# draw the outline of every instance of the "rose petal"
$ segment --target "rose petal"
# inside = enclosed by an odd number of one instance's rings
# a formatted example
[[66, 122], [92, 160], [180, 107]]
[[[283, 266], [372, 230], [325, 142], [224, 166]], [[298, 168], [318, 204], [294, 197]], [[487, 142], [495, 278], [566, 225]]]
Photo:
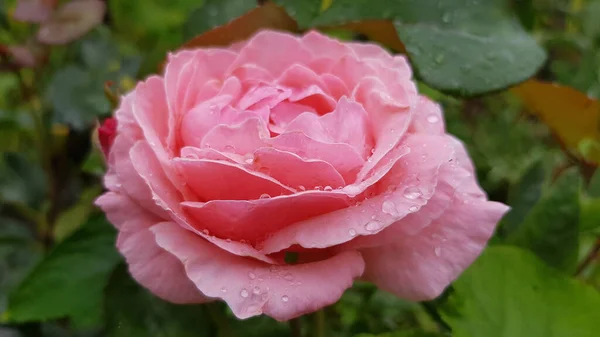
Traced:
[[148, 144], [144, 141], [139, 141], [131, 152], [131, 159], [135, 164], [135, 170], [140, 180], [130, 180], [126, 185], [134, 185], [139, 188], [144, 190], [148, 198], [152, 199], [154, 208], [161, 210], [161, 218], [167, 220], [172, 220], [181, 226], [193, 232], [222, 249], [238, 256], [247, 256], [268, 263], [274, 263], [273, 259], [259, 252], [248, 244], [216, 238], [200, 231], [190, 224], [188, 219], [182, 210], [180, 204], [182, 200], [177, 191], [169, 182], [162, 172], [155, 168], [160, 168], [158, 161]]
[[186, 274], [206, 296], [224, 299], [238, 318], [247, 318], [264, 313], [280, 321], [290, 319], [333, 303], [338, 300], [344, 291], [352, 285], [352, 280], [362, 274], [364, 265], [361, 255], [355, 252], [346, 252], [318, 262], [295, 265], [287, 265], [275, 267], [229, 254], [216, 248], [200, 238], [172, 223], [162, 223], [152, 227], [158, 245], [175, 255], [185, 266]]
[[46, 21], [50, 17], [55, 6], [58, 0], [18, 0], [13, 15], [14, 19], [20, 21], [24, 22], [39, 23]]
[[416, 301], [435, 298], [463, 271], [473, 262], [483, 249], [494, 230], [496, 224], [509, 208], [499, 203], [467, 197], [468, 198], [456, 198], [445, 214], [417, 235], [413, 236], [396, 236], [397, 242], [379, 247], [369, 248], [362, 250], [367, 266], [364, 278], [374, 283], [381, 288], [403, 298]]
[[336, 188], [341, 187], [345, 185], [343, 177], [339, 174], [333, 166], [327, 162], [320, 160], [306, 160], [292, 153], [279, 150], [272, 148], [260, 148], [254, 152], [254, 157], [253, 166], [259, 171], [263, 171], [281, 183], [296, 189], [302, 186], [308, 189], [312, 189], [316, 186]]
[[40, 42], [51, 45], [62, 45], [73, 41], [81, 37], [86, 34], [102, 22], [106, 9], [106, 5], [103, 1], [95, 0], [80, 0], [66, 3], [53, 13], [50, 19], [42, 23], [36, 37]]
[[333, 193], [313, 191], [286, 196], [280, 196], [255, 200], [214, 200], [206, 203], [190, 202], [182, 203], [183, 209], [187, 211], [194, 220], [199, 230], [208, 230], [210, 234], [215, 236], [239, 241], [244, 240], [254, 244], [263, 239], [268, 235], [292, 223], [340, 209], [348, 206], [347, 197], [340, 193]]
[[264, 120], [254, 117], [246, 120], [239, 124], [230, 126], [221, 124], [216, 126], [208, 132], [203, 138], [200, 144], [200, 148], [213, 148], [219, 151], [223, 151], [232, 152], [240, 154], [244, 154], [251, 153], [258, 148], [265, 146], [265, 139], [269, 137], [269, 132]]
[[187, 276], [181, 262], [168, 252], [157, 245], [150, 227], [156, 223], [137, 218], [124, 223], [119, 232], [117, 247], [126, 260], [132, 277], [159, 297], [168, 301], [180, 304], [195, 303], [203, 303], [211, 300], [202, 294]]
[[330, 38], [327, 36], [319, 33], [315, 31], [310, 31], [300, 38], [303, 44], [313, 55], [313, 57], [320, 57], [326, 55], [332, 59], [337, 59], [352, 52], [350, 48], [349, 49], [347, 44], [342, 43], [335, 39]]
[[[413, 207], [421, 207], [426, 204], [433, 194], [437, 181], [439, 167], [448, 160], [452, 154], [451, 148], [444, 137], [422, 135], [414, 135], [407, 139], [406, 144], [412, 150], [393, 166], [387, 175], [380, 179], [379, 184], [381, 190], [379, 195], [364, 201], [358, 205], [305, 220], [289, 226], [276, 233], [265, 241], [261, 251], [266, 254], [277, 252], [296, 244], [308, 248], [328, 248], [349, 241], [360, 235], [374, 235], [412, 212]], [[385, 201], [393, 203], [395, 209], [394, 213], [388, 212], [383, 206]], [[391, 188], [390, 193], [385, 191]]]
[[314, 140], [301, 132], [291, 132], [279, 135], [265, 141], [277, 149], [293, 153], [305, 159], [315, 159], [324, 161], [330, 163], [342, 176], [346, 182], [355, 182], [356, 175], [365, 162], [358, 152], [351, 146], [347, 144], [337, 143], [325, 143]]
[[390, 96], [385, 85], [378, 79], [374, 77], [366, 77], [360, 81], [358, 85], [354, 90], [353, 97], [357, 102], [361, 102], [365, 108], [365, 110], [370, 112], [370, 118], [375, 146], [371, 160], [363, 167], [358, 175], [359, 179], [363, 179], [374, 166], [392, 149], [396, 147], [402, 137], [408, 128], [414, 110], [410, 106], [411, 102], [409, 98], [411, 94], [408, 90], [402, 93], [396, 92], [394, 97]]
[[238, 165], [223, 162], [204, 159], [197, 160], [180, 158], [174, 160], [175, 165], [178, 167], [183, 177], [190, 187], [200, 199], [205, 201], [214, 200], [242, 200], [257, 199], [266, 194], [272, 196], [286, 195], [294, 192], [295, 190], [285, 186], [269, 176], [259, 172], [251, 171]]
[[257, 34], [243, 46], [239, 52], [238, 58], [231, 67], [232, 69], [244, 64], [255, 64], [275, 75], [282, 73], [293, 64], [298, 63], [300, 64], [308, 62], [312, 57], [310, 53], [301, 43], [297, 37], [287, 34], [271, 31], [262, 31]]
[[445, 133], [444, 119], [440, 105], [432, 101], [424, 96], [420, 96], [417, 106], [415, 110], [416, 112], [409, 128], [408, 132], [413, 133], [419, 133], [436, 134], [440, 135]]

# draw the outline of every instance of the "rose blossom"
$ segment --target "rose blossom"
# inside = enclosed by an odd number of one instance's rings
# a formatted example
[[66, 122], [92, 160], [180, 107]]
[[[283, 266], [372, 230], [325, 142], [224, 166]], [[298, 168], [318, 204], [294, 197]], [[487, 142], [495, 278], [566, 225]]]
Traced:
[[174, 303], [199, 303], [222, 298], [239, 319], [263, 313], [281, 321], [333, 304], [356, 279], [364, 279], [404, 299], [423, 300], [438, 296], [480, 253], [507, 207], [487, 200], [473, 173], [474, 168], [461, 142], [445, 133], [440, 107], [418, 93], [406, 58], [391, 55], [375, 44], [341, 43], [313, 31], [301, 37], [266, 30], [227, 49], [201, 49], [181, 51], [170, 56], [163, 76], [151, 76], [123, 98], [116, 114], [117, 132], [108, 152], [108, 171], [104, 179], [108, 191], [96, 201], [119, 231], [117, 247], [125, 257], [133, 277], [156, 295]]

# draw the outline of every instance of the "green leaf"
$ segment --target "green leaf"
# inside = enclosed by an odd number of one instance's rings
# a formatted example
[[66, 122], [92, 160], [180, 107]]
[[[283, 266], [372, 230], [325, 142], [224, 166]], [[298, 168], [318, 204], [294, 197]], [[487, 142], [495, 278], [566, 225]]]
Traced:
[[33, 235], [26, 224], [14, 219], [0, 216], [0, 316], [5, 311], [7, 303], [7, 296], [21, 281], [27, 274], [39, 259], [42, 254], [36, 245]]
[[301, 27], [328, 26], [337, 26], [353, 21], [378, 20], [392, 20], [398, 35], [405, 47], [419, 77], [429, 85], [442, 91], [468, 96], [481, 94], [502, 89], [523, 81], [532, 76], [545, 61], [545, 51], [539, 47], [534, 39], [525, 32], [511, 13], [505, 0], [488, 0], [484, 1], [462, 0], [408, 0], [391, 2], [384, 0], [336, 0], [327, 10], [315, 18], [306, 15], [309, 11], [303, 7], [301, 12], [296, 9], [301, 5], [291, 1], [280, 1], [288, 10], [298, 12], [295, 16]]
[[140, 286], [129, 276], [125, 265], [120, 265], [111, 276], [109, 284], [106, 290], [105, 312], [107, 324], [107, 337], [170, 337], [174, 336], [181, 337], [214, 336], [211, 324], [205, 321], [206, 314], [203, 305], [175, 305], [164, 301], [154, 296]]
[[57, 71], [54, 75], [49, 85], [46, 97], [53, 107], [54, 111], [54, 119], [58, 123], [71, 125], [73, 128], [81, 130], [91, 125], [95, 121], [97, 117], [108, 113], [110, 109], [110, 105], [99, 85], [99, 82], [94, 79], [93, 75], [84, 68], [74, 65], [70, 65]]
[[114, 247], [115, 231], [102, 216], [93, 216], [87, 223], [71, 236], [56, 246], [49, 254], [27, 277], [10, 297], [8, 314], [11, 321], [20, 322], [51, 319], [68, 316], [73, 318], [77, 324], [83, 326], [92, 325], [98, 322], [102, 300], [102, 293], [111, 272], [120, 259], [119, 255]]
[[600, 328], [598, 313], [600, 306], [600, 293], [591, 287], [572, 279], [567, 278], [553, 268], [548, 267], [531, 253], [515, 247], [495, 246], [487, 249], [484, 253], [454, 284], [454, 291], [442, 312], [444, 319], [451, 326], [454, 337], [587, 337], [596, 336]]
[[576, 168], [564, 172], [554, 184], [549, 187], [540, 200], [531, 210], [517, 230], [508, 238], [508, 242], [532, 251], [549, 265], [569, 272], [573, 271], [576, 265], [579, 245], [578, 237], [579, 233], [578, 227], [579, 219], [579, 189], [582, 182]]
[[97, 29], [85, 39], [73, 45], [72, 50], [79, 62], [71, 63], [55, 72], [47, 88], [46, 98], [52, 105], [54, 112], [54, 121], [63, 124], [68, 124], [79, 131], [91, 126], [99, 116], [108, 115], [111, 109], [111, 105], [104, 93], [105, 82], [110, 80], [118, 84], [124, 79], [135, 77], [140, 65], [140, 59], [136, 56], [127, 56], [124, 51], [120, 50], [108, 31], [104, 29]]
[[77, 203], [59, 215], [54, 224], [54, 233], [53, 233], [55, 241], [60, 242], [71, 234], [81, 226], [85, 221], [94, 208], [93, 201], [102, 191], [100, 187], [96, 186], [87, 189], [82, 192]]
[[26, 204], [35, 208], [39, 207], [44, 199], [46, 188], [45, 174], [41, 168], [27, 159], [25, 156], [19, 153], [4, 153], [0, 160], [0, 200], [11, 202], [17, 204]]
[[313, 20], [320, 14], [322, 6], [322, 0], [306, 0], [302, 1], [290, 0], [275, 0], [274, 2], [279, 5], [285, 8], [286, 12], [299, 23], [300, 28], [309, 28], [310, 24], [309, 23]]
[[580, 231], [583, 232], [600, 233], [600, 170], [596, 170], [585, 192], [580, 197], [580, 206], [581, 210], [580, 217], [581, 217], [580, 224]]
[[7, 17], [6, 12], [4, 0], [1, 0], [0, 3], [0, 28], [5, 29], [9, 29], [10, 27]]
[[186, 39], [190, 39], [201, 33], [205, 32], [215, 27], [223, 25], [236, 18], [244, 14], [257, 6], [255, 1], [239, 0], [206, 0], [203, 6], [193, 11], [190, 15], [184, 28], [185, 35]]
[[354, 337], [442, 337], [443, 335], [438, 333], [428, 332], [423, 331], [414, 329], [414, 330], [401, 331], [381, 334], [363, 334], [357, 335]]
[[534, 163], [521, 178], [517, 184], [513, 185], [509, 191], [508, 202], [512, 209], [504, 216], [499, 225], [502, 231], [503, 235], [507, 235], [517, 229], [523, 222], [528, 214], [541, 197], [545, 174], [543, 163], [541, 160]]
[[142, 3], [128, 0], [109, 0], [108, 4], [113, 30], [120, 39], [125, 40], [145, 51], [142, 69], [143, 74], [156, 72], [156, 67], [165, 57], [165, 50], [174, 50], [184, 42], [184, 31], [183, 27], [187, 20], [190, 12], [202, 5], [203, 0], [146, 0]]

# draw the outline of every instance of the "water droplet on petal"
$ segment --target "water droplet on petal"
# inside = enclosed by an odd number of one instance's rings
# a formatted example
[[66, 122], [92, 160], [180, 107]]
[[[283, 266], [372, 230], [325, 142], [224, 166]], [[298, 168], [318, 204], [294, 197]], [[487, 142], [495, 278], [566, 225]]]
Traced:
[[410, 208], [408, 210], [413, 213], [418, 211], [420, 208], [420, 207], [415, 205], [415, 206], [408, 207]]
[[222, 293], [226, 293], [227, 292], [227, 288], [226, 287], [222, 287], [221, 290]]
[[315, 186], [314, 189], [317, 190], [321, 190], [322, 188], [322, 186]]
[[359, 187], [355, 185], [348, 185], [343, 188], [343, 190], [344, 192], [349, 194], [352, 195], [357, 195], [361, 193], [362, 191], [363, 190]]
[[299, 185], [298, 188], [299, 190], [304, 191], [306, 190], [306, 187], [302, 185]]
[[383, 202], [382, 207], [382, 212], [386, 214], [388, 214], [395, 217], [398, 216], [398, 212], [396, 206], [392, 201], [388, 200], [387, 200]]
[[266, 194], [262, 194], [260, 197], [260, 199], [268, 199], [272, 197], [270, 195], [265, 193]]
[[365, 225], [365, 229], [369, 231], [375, 231], [379, 230], [382, 226], [382, 223], [378, 222], [380, 221], [373, 220], [371, 221], [370, 221]]
[[234, 151], [235, 153], [235, 147], [231, 145], [226, 145], [224, 148], [225, 151], [233, 153]]
[[375, 149], [373, 149], [375, 148], [371, 149], [371, 154], [374, 154], [375, 153]]
[[288, 273], [284, 275], [284, 279], [288, 280], [289, 281], [293, 280], [293, 276], [289, 273]]
[[434, 250], [435, 255], [439, 257], [441, 254], [441, 249], [440, 247], [436, 247]]
[[258, 295], [261, 293], [261, 289], [257, 286], [256, 285], [253, 289], [253, 294]]
[[439, 117], [437, 115], [433, 114], [432, 114], [427, 117], [427, 122], [431, 124], [434, 124], [438, 122], [439, 121]]
[[330, 186], [325, 186], [324, 191], [331, 191], [334, 189]]
[[351, 228], [349, 231], [349, 235], [352, 237], [356, 236], [357, 233], [355, 229]]
[[412, 186], [414, 187], [408, 187], [404, 192], [404, 197], [411, 200], [414, 200], [420, 197], [422, 194], [419, 188]]
[[287, 295], [283, 295], [281, 298], [283, 302], [287, 302], [289, 301], [289, 297]]
[[240, 293], [240, 296], [243, 298], [247, 298], [249, 295], [248, 291], [244, 288], [243, 288]]
[[257, 277], [256, 276], [253, 272], [249, 272], [249, 278], [253, 280]]
[[202, 232], [203, 234], [208, 236], [209, 234], [209, 233], [208, 229], [203, 229]]

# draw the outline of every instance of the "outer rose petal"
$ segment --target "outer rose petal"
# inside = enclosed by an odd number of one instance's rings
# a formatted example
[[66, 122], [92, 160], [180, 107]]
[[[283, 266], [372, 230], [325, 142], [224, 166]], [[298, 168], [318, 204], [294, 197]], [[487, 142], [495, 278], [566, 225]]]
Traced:
[[176, 303], [198, 303], [210, 300], [204, 296], [199, 291], [186, 275], [182, 265], [174, 256], [162, 249], [157, 245], [149, 228], [161, 220], [161, 219], [144, 210], [128, 197], [120, 194], [111, 192], [100, 197], [96, 202], [106, 213], [108, 218], [119, 230], [117, 246], [127, 261], [130, 272], [136, 280], [161, 298]]
[[[360, 235], [373, 235], [377, 233], [426, 204], [434, 192], [438, 177], [438, 169], [451, 158], [452, 152], [447, 139], [439, 136], [415, 135], [407, 139], [406, 144], [410, 145], [411, 153], [398, 152], [403, 156], [379, 182], [383, 190], [382, 193], [357, 205], [295, 223], [279, 231], [264, 241], [261, 251], [266, 254], [278, 252], [295, 244], [308, 248], [326, 248], [347, 242]], [[387, 211], [383, 205], [386, 201], [394, 204], [394, 212]], [[389, 193], [384, 193], [390, 186], [394, 190]]]
[[206, 229], [213, 235], [234, 240], [245, 240], [254, 243], [292, 223], [318, 215], [341, 209], [348, 206], [347, 196], [337, 192], [313, 191], [306, 192], [285, 196], [254, 200], [213, 200], [206, 203], [190, 202], [182, 203], [183, 208], [191, 215], [200, 230]]
[[322, 261], [297, 265], [273, 266], [227, 253], [188, 231], [172, 223], [165, 222], [151, 228], [160, 247], [173, 254], [184, 264], [187, 275], [206, 296], [224, 299], [238, 318], [247, 318], [264, 313], [280, 321], [287, 320], [318, 309], [336, 302], [344, 291], [351, 286], [354, 279], [362, 274], [365, 265], [359, 252], [344, 252]]
[[463, 271], [473, 262], [483, 249], [494, 230], [496, 224], [509, 208], [504, 204], [466, 197], [465, 199], [457, 198], [445, 214], [432, 224], [417, 235], [413, 236], [406, 235], [397, 237], [397, 243], [361, 250], [365, 259], [367, 266], [364, 278], [374, 283], [381, 288], [403, 298], [416, 301], [430, 299], [436, 297]]

